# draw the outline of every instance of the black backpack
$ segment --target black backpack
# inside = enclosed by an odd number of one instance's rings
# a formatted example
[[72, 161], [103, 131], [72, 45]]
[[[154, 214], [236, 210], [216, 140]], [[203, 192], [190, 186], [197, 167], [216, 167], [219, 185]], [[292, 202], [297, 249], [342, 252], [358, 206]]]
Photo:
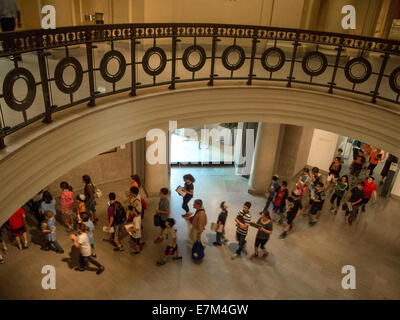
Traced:
[[117, 203], [114, 203], [114, 224], [117, 225], [123, 224], [126, 220], [126, 213], [124, 207], [119, 202], [115, 202]]

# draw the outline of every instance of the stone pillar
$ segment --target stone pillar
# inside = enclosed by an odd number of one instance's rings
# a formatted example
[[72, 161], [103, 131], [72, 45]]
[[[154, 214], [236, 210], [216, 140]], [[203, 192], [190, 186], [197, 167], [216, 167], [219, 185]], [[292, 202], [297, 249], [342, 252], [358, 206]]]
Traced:
[[[234, 163], [236, 170], [236, 174], [248, 178], [250, 173], [253, 159], [253, 152], [255, 144], [255, 139], [257, 134], [258, 126], [258, 122], [239, 122], [238, 127], [235, 131], [235, 136], [234, 159]], [[251, 132], [247, 131], [251, 129]]]
[[279, 144], [280, 129], [281, 124], [259, 123], [254, 154], [249, 182], [249, 193], [254, 194], [264, 194], [267, 186], [274, 173], [276, 156]]
[[[160, 131], [166, 136], [159, 135], [152, 141], [145, 141], [146, 152], [145, 153], [145, 165], [144, 186], [146, 193], [150, 196], [157, 196], [159, 192], [162, 187], [170, 187], [168, 166], [169, 168], [168, 149], [168, 130]], [[160, 157], [160, 161], [154, 164], [153, 165], [152, 160], [148, 157], [155, 154], [156, 157]], [[155, 144], [157, 144], [157, 151], [153, 153]]]
[[288, 181], [297, 175], [307, 163], [308, 158], [313, 137], [314, 129], [299, 126], [289, 125], [282, 125], [283, 136], [281, 146], [279, 152], [279, 161], [277, 165], [277, 172], [280, 177], [280, 181], [284, 180]]

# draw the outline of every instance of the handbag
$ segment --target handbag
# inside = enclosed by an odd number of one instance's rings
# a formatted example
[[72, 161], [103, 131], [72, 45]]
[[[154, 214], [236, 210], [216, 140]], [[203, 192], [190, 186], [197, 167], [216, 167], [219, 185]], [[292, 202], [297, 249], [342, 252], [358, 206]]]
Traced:
[[162, 222], [161, 223], [161, 218], [159, 214], [155, 214], [154, 217], [154, 226], [158, 227], [161, 226]]
[[200, 241], [198, 240], [193, 244], [192, 251], [192, 258], [195, 260], [200, 260], [204, 258], [204, 247]]
[[97, 187], [95, 187], [95, 194], [96, 198], [101, 198], [103, 195], [102, 191]]

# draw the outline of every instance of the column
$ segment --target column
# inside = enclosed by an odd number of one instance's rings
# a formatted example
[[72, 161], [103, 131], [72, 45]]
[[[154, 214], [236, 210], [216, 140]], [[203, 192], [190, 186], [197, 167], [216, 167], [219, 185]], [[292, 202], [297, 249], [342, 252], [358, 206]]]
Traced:
[[400, 175], [398, 169], [397, 171], [397, 177], [396, 177], [393, 185], [392, 188], [390, 195], [392, 198], [400, 200]]
[[307, 164], [312, 141], [313, 137], [314, 129], [299, 126], [289, 125], [283, 125], [282, 142], [279, 151], [279, 159], [277, 165], [277, 172], [280, 177], [280, 181], [284, 180], [288, 181], [294, 178]]
[[252, 164], [249, 182], [249, 193], [254, 194], [264, 194], [266, 188], [274, 173], [275, 167], [275, 161], [279, 143], [280, 130], [281, 124], [259, 123], [254, 154]]

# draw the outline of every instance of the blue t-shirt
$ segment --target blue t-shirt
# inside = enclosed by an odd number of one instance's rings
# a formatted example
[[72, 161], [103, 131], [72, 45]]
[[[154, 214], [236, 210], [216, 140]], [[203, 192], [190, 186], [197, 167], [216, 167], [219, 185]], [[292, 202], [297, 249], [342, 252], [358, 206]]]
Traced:
[[46, 221], [48, 226], [48, 230], [52, 231], [50, 233], [46, 233], [46, 239], [49, 241], [56, 241], [56, 232], [55, 221], [56, 221], [54, 217], [51, 219], [49, 219]]
[[95, 227], [92, 221], [88, 221], [83, 223], [89, 228], [89, 232], [88, 230], [87, 233], [89, 240], [90, 244], [93, 244], [94, 242], [94, 238], [93, 231]]
[[[280, 189], [280, 185], [277, 183], [271, 182], [270, 185], [270, 196], [271, 200], [279, 190]], [[274, 188], [274, 190], [271, 189], [273, 186]]]

